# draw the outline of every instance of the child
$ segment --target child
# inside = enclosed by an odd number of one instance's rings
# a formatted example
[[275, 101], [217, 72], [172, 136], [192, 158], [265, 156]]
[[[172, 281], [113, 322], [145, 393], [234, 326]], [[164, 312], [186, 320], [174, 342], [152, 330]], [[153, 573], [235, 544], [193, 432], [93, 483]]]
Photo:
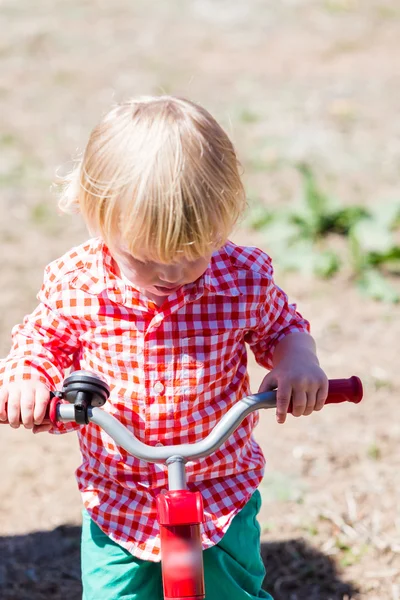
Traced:
[[[60, 388], [66, 368], [85, 369], [101, 375], [111, 387], [111, 396], [104, 409], [115, 415], [145, 443], [156, 445], [192, 442], [203, 439], [236, 401], [250, 393], [245, 343], [249, 345], [260, 365], [270, 370], [262, 382], [260, 392], [278, 387], [277, 422], [284, 423], [291, 397], [296, 417], [321, 409], [327, 394], [327, 378], [320, 368], [308, 324], [273, 281], [271, 259], [257, 248], [238, 247], [227, 239], [246, 204], [235, 151], [226, 134], [206, 110], [185, 99], [163, 96], [141, 98], [115, 106], [92, 132], [81, 162], [68, 180], [60, 205], [64, 210], [78, 209], [94, 237], [48, 265], [36, 310], [13, 329], [13, 347], [0, 369], [0, 418], [18, 428], [20, 416], [25, 427], [38, 431], [51, 428], [42, 424], [50, 389]], [[85, 507], [82, 537], [82, 575], [85, 600], [162, 600], [159, 542], [154, 498], [167, 484], [166, 469], [131, 457], [94, 423], [77, 429], [83, 461], [76, 474]], [[252, 434], [258, 418], [255, 412], [247, 417], [232, 436], [210, 457], [188, 464], [188, 488], [202, 492], [205, 508], [203, 539], [207, 599], [271, 598], [261, 587], [265, 572], [260, 557], [260, 530], [255, 519], [261, 504], [257, 488], [263, 476], [264, 457]], [[73, 424], [58, 425], [59, 433], [78, 428]]]

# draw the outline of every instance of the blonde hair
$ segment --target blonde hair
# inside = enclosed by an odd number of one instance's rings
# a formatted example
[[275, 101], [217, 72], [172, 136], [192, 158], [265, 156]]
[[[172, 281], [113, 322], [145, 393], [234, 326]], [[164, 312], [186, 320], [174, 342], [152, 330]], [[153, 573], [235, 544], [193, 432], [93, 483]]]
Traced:
[[174, 261], [181, 252], [189, 261], [204, 256], [225, 243], [245, 205], [245, 195], [238, 169], [238, 163], [234, 147], [223, 129], [205, 109], [188, 100], [170, 96], [138, 98], [121, 103], [112, 108], [92, 131], [81, 161], [66, 180], [59, 206], [65, 212], [81, 212], [91, 233], [100, 236], [111, 249], [115, 243], [122, 243], [133, 256], [143, 256], [156, 261], [166, 263]]

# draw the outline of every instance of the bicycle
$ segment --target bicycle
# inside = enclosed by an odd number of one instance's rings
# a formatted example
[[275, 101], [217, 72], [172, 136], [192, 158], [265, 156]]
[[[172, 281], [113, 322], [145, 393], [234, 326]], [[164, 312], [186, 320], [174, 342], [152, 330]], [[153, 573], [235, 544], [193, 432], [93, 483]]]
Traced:
[[[157, 497], [157, 510], [160, 529], [163, 590], [165, 600], [204, 600], [205, 594], [201, 537], [200, 526], [203, 521], [203, 504], [200, 492], [192, 492], [187, 489], [185, 472], [185, 461], [198, 459], [211, 455], [231, 435], [246, 416], [252, 411], [276, 407], [276, 391], [260, 393], [247, 396], [238, 401], [224, 416], [207, 437], [196, 443], [171, 446], [155, 447], [147, 445], [142, 442], [113, 416], [101, 409], [108, 399], [110, 392], [107, 383], [92, 373], [85, 371], [75, 371], [65, 379], [62, 390], [58, 392], [51, 392], [51, 398], [44, 421], [54, 424], [58, 421], [67, 422], [73, 421], [82, 425], [92, 422], [103, 428], [114, 440], [118, 445], [137, 458], [149, 462], [166, 464], [168, 471], [168, 490], [161, 492]], [[347, 379], [330, 380], [327, 404], [346, 402], [359, 403], [363, 395], [362, 383], [358, 377], [354, 376]]]

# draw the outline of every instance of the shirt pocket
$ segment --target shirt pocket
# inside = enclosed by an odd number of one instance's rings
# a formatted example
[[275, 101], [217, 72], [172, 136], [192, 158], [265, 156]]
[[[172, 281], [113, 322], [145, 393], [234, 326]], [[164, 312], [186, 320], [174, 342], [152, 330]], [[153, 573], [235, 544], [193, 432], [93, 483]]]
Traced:
[[180, 373], [181, 393], [176, 402], [174, 416], [184, 436], [180, 439], [180, 443], [197, 441], [205, 437], [216, 424], [221, 415], [221, 411], [226, 412], [233, 400], [233, 395], [226, 393], [232, 383], [243, 376], [238, 376], [238, 367], [243, 361], [243, 355], [246, 351], [241, 331], [230, 330], [195, 333], [180, 339], [179, 343], [180, 357]]
[[203, 333], [185, 337], [181, 341], [182, 374], [185, 383], [191, 390], [195, 387], [198, 393], [202, 392], [212, 384], [216, 382], [223, 377], [227, 369], [234, 358], [238, 347], [238, 336], [236, 332], [232, 330], [226, 330], [209, 334]]

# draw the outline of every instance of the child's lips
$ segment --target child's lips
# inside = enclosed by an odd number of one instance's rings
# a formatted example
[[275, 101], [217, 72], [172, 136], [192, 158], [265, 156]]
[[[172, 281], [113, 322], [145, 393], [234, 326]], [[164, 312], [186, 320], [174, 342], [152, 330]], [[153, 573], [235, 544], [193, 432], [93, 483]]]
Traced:
[[174, 286], [157, 286], [159, 285], [154, 286], [157, 290], [163, 293], [170, 294], [180, 288], [182, 284]]

